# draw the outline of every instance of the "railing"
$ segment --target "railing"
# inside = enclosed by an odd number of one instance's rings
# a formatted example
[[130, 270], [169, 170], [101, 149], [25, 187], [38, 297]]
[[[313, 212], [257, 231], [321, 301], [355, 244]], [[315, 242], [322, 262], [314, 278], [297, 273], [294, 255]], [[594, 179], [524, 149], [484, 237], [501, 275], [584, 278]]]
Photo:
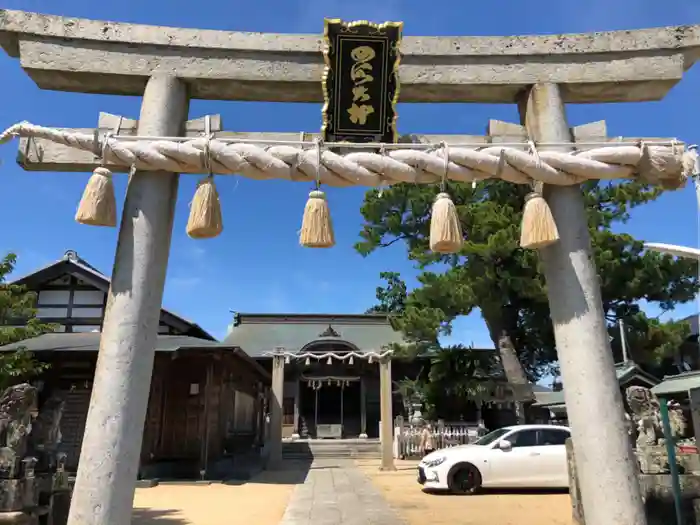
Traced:
[[[436, 449], [446, 448], [459, 445], [472, 443], [478, 439], [482, 433], [476, 423], [458, 422], [454, 423], [432, 424], [433, 441]], [[394, 445], [394, 454], [396, 458], [408, 459], [421, 457], [423, 454], [421, 447], [421, 440], [422, 426], [402, 425], [395, 426]]]

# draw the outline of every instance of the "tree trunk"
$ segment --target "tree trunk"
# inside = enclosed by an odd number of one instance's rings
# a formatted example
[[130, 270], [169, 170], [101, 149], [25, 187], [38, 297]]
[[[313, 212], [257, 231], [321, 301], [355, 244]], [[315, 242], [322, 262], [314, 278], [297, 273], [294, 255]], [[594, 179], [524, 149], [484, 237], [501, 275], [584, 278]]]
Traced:
[[526, 424], [525, 404], [534, 399], [533, 390], [526, 373], [520, 362], [511, 337], [497, 316], [484, 313], [483, 315], [493, 341], [498, 351], [506, 379], [513, 391], [516, 417], [518, 424]]

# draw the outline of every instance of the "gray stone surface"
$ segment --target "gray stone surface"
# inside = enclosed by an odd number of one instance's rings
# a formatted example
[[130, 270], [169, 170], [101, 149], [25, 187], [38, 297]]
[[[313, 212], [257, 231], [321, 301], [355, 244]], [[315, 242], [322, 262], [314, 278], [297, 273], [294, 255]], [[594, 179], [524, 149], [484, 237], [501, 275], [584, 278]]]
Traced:
[[319, 459], [314, 461], [304, 483], [295, 487], [280, 525], [405, 525], [405, 521], [392, 509], [367, 477], [357, 469], [351, 460], [335, 459]]
[[[171, 240], [173, 219], [178, 187], [178, 174], [163, 172], [137, 172], [130, 178], [124, 203], [113, 272], [106, 308], [94, 381], [68, 523], [72, 525], [129, 525], [140, 458], [160, 314]], [[189, 107], [185, 85], [177, 78], [166, 75], [157, 75], [150, 80], [142, 102], [138, 131], [144, 135], [180, 135], [184, 129]]]
[[[601, 297], [600, 284], [592, 254], [585, 205], [579, 186], [549, 186], [544, 187], [544, 195], [553, 215], [560, 237], [558, 242], [539, 251], [547, 284], [549, 304], [557, 347], [568, 415], [577, 465], [577, 473], [587, 525], [646, 525], [642, 498], [636, 478], [637, 465], [630, 446], [625, 420], [623, 419], [624, 407], [610, 347]], [[539, 84], [532, 87], [520, 107], [521, 117], [533, 139], [539, 142], [565, 142], [571, 138], [560, 87], [553, 84]]]
[[[22, 66], [42, 89], [140, 95], [150, 74], [162, 70], [186, 79], [192, 98], [301, 102], [321, 102], [321, 80], [323, 68], [321, 35], [264, 34], [162, 27], [88, 20], [0, 9], [0, 44], [9, 55], [20, 58]], [[562, 84], [565, 102], [606, 102], [661, 99], [700, 55], [700, 26], [681, 26], [640, 30], [561, 35], [489, 37], [405, 37], [401, 47], [403, 55], [400, 71], [402, 102], [513, 102], [523, 87], [543, 81]]]

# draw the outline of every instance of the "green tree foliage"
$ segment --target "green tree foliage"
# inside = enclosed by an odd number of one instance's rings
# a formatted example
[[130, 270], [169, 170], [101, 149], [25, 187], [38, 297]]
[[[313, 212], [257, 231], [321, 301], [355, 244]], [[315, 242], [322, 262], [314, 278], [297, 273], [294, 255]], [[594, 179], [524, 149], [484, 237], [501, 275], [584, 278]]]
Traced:
[[[36, 299], [36, 293], [26, 291], [25, 287], [7, 283], [7, 277], [14, 269], [16, 262], [16, 255], [11, 253], [0, 260], [0, 346], [14, 343], [55, 330], [55, 325], [41, 323], [36, 317], [34, 306]], [[0, 353], [0, 389], [4, 389], [9, 385], [37, 374], [46, 368], [45, 364], [36, 360], [32, 354], [21, 347], [18, 351]]]
[[[365, 221], [356, 250], [364, 255], [398, 242], [405, 243], [409, 257], [422, 271], [417, 289], [408, 292], [397, 273], [382, 274], [388, 284], [378, 289], [379, 306], [374, 309], [392, 313], [395, 325], [405, 333], [410, 343], [401, 349], [406, 358], [438, 349], [438, 335], [448, 334], [454, 318], [480, 310], [511, 383], [520, 384], [525, 378], [535, 379], [550, 371], [556, 355], [545, 285], [537, 252], [519, 248], [518, 241], [523, 202], [529, 188], [497, 180], [480, 182], [475, 188], [468, 184], [450, 183], [449, 192], [458, 210], [466, 240], [461, 253], [454, 255], [433, 254], [428, 248], [430, 210], [438, 188], [424, 185], [398, 184], [382, 191], [371, 190], [366, 195], [362, 210]], [[601, 281], [604, 310], [612, 331], [618, 318], [626, 321], [632, 358], [653, 370], [675, 353], [686, 332], [682, 324], [659, 322], [646, 316], [640, 307], [643, 302], [654, 304], [667, 311], [677, 304], [692, 300], [698, 288], [697, 263], [643, 250], [643, 243], [624, 233], [614, 233], [610, 228], [628, 221], [630, 209], [659, 197], [661, 190], [633, 181], [629, 182], [589, 182], [582, 186], [587, 207], [594, 255]]]

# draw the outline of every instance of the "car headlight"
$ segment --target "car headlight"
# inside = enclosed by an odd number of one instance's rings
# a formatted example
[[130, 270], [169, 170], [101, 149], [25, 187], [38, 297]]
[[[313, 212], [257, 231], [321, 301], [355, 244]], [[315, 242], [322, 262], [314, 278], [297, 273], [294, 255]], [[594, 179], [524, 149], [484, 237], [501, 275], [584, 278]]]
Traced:
[[435, 458], [431, 458], [430, 460], [424, 461], [425, 466], [430, 467], [436, 467], [440, 465], [446, 461], [446, 457], [444, 456], [439, 456]]

